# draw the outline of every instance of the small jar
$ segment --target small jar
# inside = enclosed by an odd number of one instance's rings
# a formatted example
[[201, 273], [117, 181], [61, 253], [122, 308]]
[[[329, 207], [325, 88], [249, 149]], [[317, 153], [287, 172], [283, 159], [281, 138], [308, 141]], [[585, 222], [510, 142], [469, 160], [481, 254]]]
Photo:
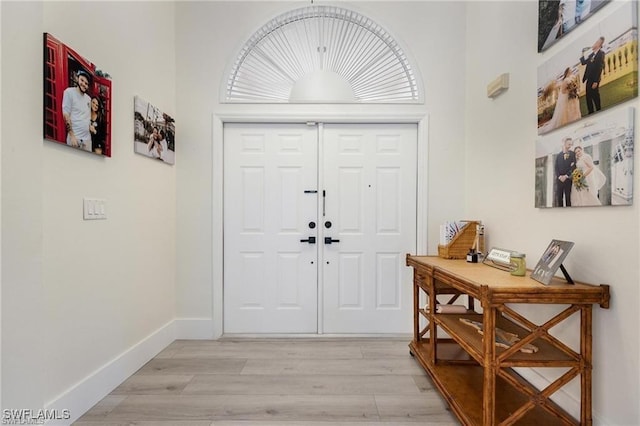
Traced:
[[510, 257], [511, 269], [511, 275], [516, 276], [525, 276], [526, 272], [526, 258], [525, 254], [521, 253], [512, 253]]

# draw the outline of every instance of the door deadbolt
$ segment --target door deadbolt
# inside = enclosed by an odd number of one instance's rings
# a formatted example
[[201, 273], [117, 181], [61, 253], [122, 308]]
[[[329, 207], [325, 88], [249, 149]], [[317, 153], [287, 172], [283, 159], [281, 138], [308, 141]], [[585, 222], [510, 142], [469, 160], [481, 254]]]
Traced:
[[326, 221], [324, 225], [326, 227], [324, 228], [330, 229], [332, 226], [332, 222], [330, 221]]
[[308, 226], [310, 229], [314, 229], [316, 227], [316, 223], [312, 221], [310, 222], [309, 222]]

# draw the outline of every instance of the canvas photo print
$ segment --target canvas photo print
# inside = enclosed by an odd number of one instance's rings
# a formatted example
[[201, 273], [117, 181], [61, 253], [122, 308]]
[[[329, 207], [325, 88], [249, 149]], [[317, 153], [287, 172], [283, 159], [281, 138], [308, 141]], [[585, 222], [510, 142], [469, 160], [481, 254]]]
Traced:
[[577, 37], [561, 51], [539, 66], [537, 74], [537, 122], [539, 135], [545, 134], [634, 98], [638, 96], [638, 69], [637, 2], [615, 3], [617, 7], [610, 14], [598, 15], [600, 22], [587, 32]]
[[111, 102], [112, 96], [110, 75], [97, 69], [95, 65], [50, 34], [44, 32], [43, 125], [44, 139], [85, 151], [108, 157], [111, 157]]
[[610, 0], [539, 0], [538, 5], [538, 52], [544, 51], [558, 41], [583, 22], [590, 17]]
[[175, 120], [170, 116], [137, 95], [134, 99], [134, 151], [139, 154], [170, 164], [175, 164]]
[[634, 124], [635, 110], [632, 106], [597, 115], [541, 138], [536, 143], [535, 176], [535, 207], [541, 208], [552, 207], [620, 206], [633, 205], [634, 141]]

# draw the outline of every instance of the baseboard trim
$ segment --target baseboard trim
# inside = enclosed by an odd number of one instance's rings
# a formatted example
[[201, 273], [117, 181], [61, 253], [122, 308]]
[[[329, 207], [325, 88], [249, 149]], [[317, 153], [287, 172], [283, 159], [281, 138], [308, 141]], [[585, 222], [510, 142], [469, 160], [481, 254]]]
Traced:
[[179, 318], [175, 320], [176, 339], [195, 340], [210, 340], [219, 337], [214, 335], [214, 324], [212, 319], [208, 318]]
[[62, 420], [50, 420], [45, 423], [48, 425], [63, 426], [71, 424], [107, 395], [114, 389], [176, 339], [176, 322], [172, 320], [97, 370], [50, 402], [45, 405], [45, 409], [61, 413], [65, 410], [69, 410], [71, 418]]

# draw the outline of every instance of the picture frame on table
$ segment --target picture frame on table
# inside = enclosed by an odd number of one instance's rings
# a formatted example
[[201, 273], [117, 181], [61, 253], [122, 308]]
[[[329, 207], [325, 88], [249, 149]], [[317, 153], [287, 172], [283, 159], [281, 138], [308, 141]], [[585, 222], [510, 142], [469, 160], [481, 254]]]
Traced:
[[553, 239], [543, 253], [531, 274], [531, 278], [546, 285], [550, 284], [558, 269], [560, 269], [569, 283], [573, 284], [572, 280], [568, 274], [562, 263], [567, 256], [569, 252], [574, 245], [574, 242]]

